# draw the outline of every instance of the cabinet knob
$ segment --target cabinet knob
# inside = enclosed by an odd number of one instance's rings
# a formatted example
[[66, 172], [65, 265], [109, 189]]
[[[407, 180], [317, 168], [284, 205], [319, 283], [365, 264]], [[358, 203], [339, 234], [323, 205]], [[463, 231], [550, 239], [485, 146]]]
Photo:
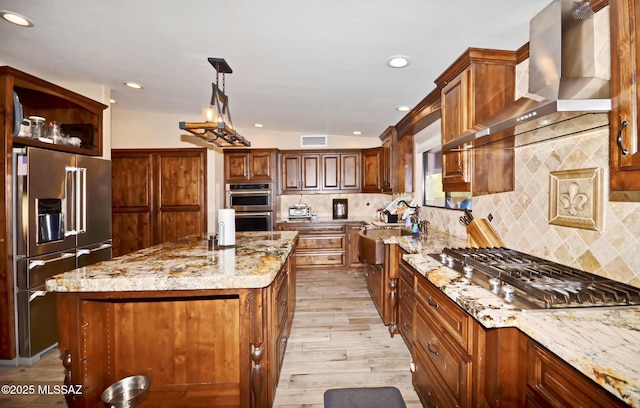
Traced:
[[439, 355], [439, 351], [433, 347], [433, 346], [430, 340], [427, 345], [428, 351], [437, 356]]
[[437, 302], [433, 301], [431, 297], [429, 297], [427, 303], [431, 306], [438, 309], [439, 305]]
[[620, 128], [617, 135], [617, 145], [619, 149], [622, 156], [626, 156], [628, 154], [628, 150], [623, 147], [622, 142], [622, 134], [623, 130], [627, 127], [628, 123], [628, 121], [627, 120], [623, 120], [620, 125]]

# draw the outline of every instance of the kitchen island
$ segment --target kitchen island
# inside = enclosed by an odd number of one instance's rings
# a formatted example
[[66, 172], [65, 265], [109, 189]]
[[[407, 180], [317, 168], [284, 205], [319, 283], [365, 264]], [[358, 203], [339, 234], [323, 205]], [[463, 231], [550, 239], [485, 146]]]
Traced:
[[57, 292], [59, 344], [65, 369], [65, 385], [82, 385], [82, 395], [67, 395], [67, 405], [75, 407], [99, 407], [101, 392], [115, 382], [130, 375], [146, 375], [152, 380], [145, 406], [164, 407], [214, 406], [219, 407], [268, 407], [272, 403], [294, 311], [295, 297], [295, 267], [290, 260], [297, 243], [297, 232], [238, 232], [235, 247], [209, 251], [206, 237], [194, 236], [163, 244], [90, 266], [55, 276], [47, 282], [47, 291]]
[[[473, 318], [487, 335], [486, 339], [487, 356], [482, 364], [491, 365], [491, 359], [511, 349], [512, 355], [504, 354], [505, 358], [510, 360], [511, 368], [524, 370], [526, 393], [546, 393], [560, 399], [573, 390], [571, 406], [580, 405], [579, 399], [586, 388], [580, 386], [583, 382], [570, 383], [575, 378], [578, 382], [583, 375], [616, 397], [621, 405], [627, 404], [632, 407], [640, 408], [640, 307], [634, 306], [613, 308], [601, 307], [570, 309], [523, 311], [499, 298], [488, 290], [470, 283], [464, 276], [429, 256], [430, 253], [440, 253], [442, 246], [438, 239], [422, 240], [407, 236], [395, 236], [385, 239], [385, 244], [396, 244], [406, 252], [402, 258], [415, 274], [417, 286], [425, 286], [425, 280]], [[520, 345], [504, 343], [492, 344], [488, 337], [499, 332], [515, 334], [514, 328], [519, 334], [509, 339], [526, 338]], [[571, 374], [569, 382], [564, 384], [556, 372]], [[585, 404], [592, 406], [614, 406], [614, 402], [597, 404], [592, 401]], [[571, 367], [572, 371], [554, 364], [557, 355], [558, 360]], [[493, 346], [501, 348], [491, 356], [489, 351]], [[536, 361], [535, 366], [527, 366], [528, 358]], [[516, 371], [509, 371], [515, 385]], [[557, 406], [570, 406], [560, 401]]]

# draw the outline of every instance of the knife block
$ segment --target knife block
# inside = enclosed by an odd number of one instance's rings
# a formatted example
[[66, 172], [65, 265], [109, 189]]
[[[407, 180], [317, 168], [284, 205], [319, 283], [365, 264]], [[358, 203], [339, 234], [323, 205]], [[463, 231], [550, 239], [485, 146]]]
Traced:
[[467, 227], [467, 242], [469, 247], [479, 248], [506, 247], [487, 219], [473, 219]]

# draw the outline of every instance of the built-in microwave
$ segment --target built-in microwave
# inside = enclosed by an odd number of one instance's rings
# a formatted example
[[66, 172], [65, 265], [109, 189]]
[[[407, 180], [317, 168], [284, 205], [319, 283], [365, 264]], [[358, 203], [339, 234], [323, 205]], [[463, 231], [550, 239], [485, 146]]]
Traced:
[[231, 208], [239, 212], [254, 211], [252, 212], [265, 211], [274, 211], [273, 183], [253, 183], [251, 184], [226, 184], [226, 208]]

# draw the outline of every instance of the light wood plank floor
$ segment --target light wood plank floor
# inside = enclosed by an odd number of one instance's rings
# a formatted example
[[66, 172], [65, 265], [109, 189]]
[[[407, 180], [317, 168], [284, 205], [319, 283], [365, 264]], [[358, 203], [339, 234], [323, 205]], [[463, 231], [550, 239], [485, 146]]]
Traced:
[[[420, 408], [421, 404], [411, 384], [411, 374], [409, 370], [410, 354], [399, 335], [391, 338], [381, 320], [369, 295], [364, 278], [361, 274], [337, 274], [299, 274], [297, 288], [297, 306], [274, 404], [276, 408], [322, 408], [324, 391], [331, 388], [393, 386], [400, 390], [408, 408]], [[57, 350], [52, 350], [44, 356], [42, 360], [30, 367], [0, 367], [0, 384], [33, 385], [50, 385], [61, 384], [63, 373]], [[0, 394], [0, 407], [27, 408], [64, 407], [64, 398], [59, 395], [32, 395], [12, 396]]]
[[274, 404], [278, 408], [322, 408], [324, 391], [332, 388], [394, 386], [400, 390], [408, 408], [422, 407], [412, 385], [409, 367], [411, 357], [410, 352], [399, 335], [391, 338], [376, 310], [369, 294], [362, 274], [298, 274], [297, 305]]

